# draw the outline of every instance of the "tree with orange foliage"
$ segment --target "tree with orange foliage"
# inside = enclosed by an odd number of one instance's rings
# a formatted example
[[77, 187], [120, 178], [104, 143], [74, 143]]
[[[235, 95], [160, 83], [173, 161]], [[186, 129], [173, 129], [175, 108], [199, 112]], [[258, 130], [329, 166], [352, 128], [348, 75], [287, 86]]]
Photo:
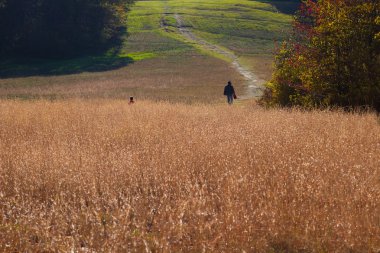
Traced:
[[368, 0], [320, 0], [316, 1], [307, 0], [296, 15], [293, 26], [293, 32], [289, 40], [282, 44], [276, 57], [276, 69], [272, 79], [267, 85], [267, 92], [263, 100], [270, 104], [279, 104], [283, 106], [298, 105], [308, 107], [342, 106], [350, 108], [365, 106], [370, 106], [380, 111], [380, 2]]

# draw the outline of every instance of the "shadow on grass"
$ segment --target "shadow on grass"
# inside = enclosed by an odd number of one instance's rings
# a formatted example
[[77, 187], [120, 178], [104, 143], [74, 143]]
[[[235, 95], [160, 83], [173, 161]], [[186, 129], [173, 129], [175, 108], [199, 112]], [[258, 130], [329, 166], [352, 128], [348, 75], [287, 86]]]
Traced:
[[271, 4], [276, 7], [276, 9], [280, 12], [291, 15], [295, 14], [295, 13], [298, 9], [299, 8], [302, 1], [300, 0], [258, 0], [258, 1]]
[[134, 62], [132, 58], [125, 56], [107, 56], [103, 55], [101, 56], [89, 56], [71, 59], [60, 60], [25, 58], [18, 58], [0, 59], [0, 78], [28, 77], [29, 76], [44, 76], [61, 75], [76, 74], [84, 72], [99, 72], [117, 69], [128, 65]]

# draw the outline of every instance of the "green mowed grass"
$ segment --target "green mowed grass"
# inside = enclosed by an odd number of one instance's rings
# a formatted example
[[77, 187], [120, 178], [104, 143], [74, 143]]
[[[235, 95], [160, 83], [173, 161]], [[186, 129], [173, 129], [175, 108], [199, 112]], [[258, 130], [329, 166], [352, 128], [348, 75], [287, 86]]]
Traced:
[[167, 2], [170, 7], [170, 14], [177, 13], [182, 16], [186, 26], [191, 27], [194, 33], [203, 38], [211, 42], [225, 47], [239, 55], [273, 54], [274, 42], [283, 40], [287, 35], [291, 21], [291, 16], [278, 12], [276, 8], [271, 4], [262, 2], [245, 0], [241, 1], [235, 0], [208, 1], [196, 0], [171, 0]]
[[128, 31], [133, 34], [134, 33], [156, 30], [160, 28], [160, 20], [164, 11], [165, 5], [165, 1], [136, 1], [128, 15]]
[[177, 55], [184, 54], [187, 52], [194, 51], [194, 48], [190, 45], [183, 42], [179, 40], [174, 39], [168, 36], [163, 36], [160, 31], [151, 31], [147, 32], [142, 32], [131, 34], [126, 43], [123, 50], [124, 54], [129, 55], [134, 54], [138, 55], [146, 53], [153, 53], [157, 57], [168, 55], [177, 54]]
[[[275, 43], [284, 40], [288, 35], [291, 25], [292, 18], [291, 15], [281, 13], [271, 1], [227, 0], [214, 1], [210, 0], [168, 0], [165, 17], [165, 22], [172, 27], [178, 26], [173, 17], [176, 13], [182, 17], [185, 26], [189, 27], [197, 36], [207, 41], [223, 47], [233, 52], [242, 59], [242, 63], [260, 77], [269, 80], [273, 69], [272, 65], [275, 48]], [[284, 8], [288, 6], [294, 8], [294, 1], [282, 1], [280, 6]]]
[[197, 54], [196, 49], [225, 60], [213, 52], [205, 52], [199, 47], [186, 41], [178, 32], [175, 14], [181, 15], [185, 26], [189, 27], [194, 34], [207, 41], [223, 47], [233, 52], [241, 58], [241, 62], [249, 68], [262, 79], [269, 80], [273, 69], [272, 65], [275, 42], [281, 41], [287, 37], [292, 18], [290, 15], [282, 13], [275, 7], [281, 7], [281, 10], [294, 8], [296, 0], [273, 2], [269, 1], [231, 0], [158, 0], [154, 1], [137, 1], [129, 15], [130, 35], [125, 44], [125, 51], [146, 52], [156, 52], [157, 57], [164, 57], [168, 55]]
[[[274, 49], [274, 42], [283, 40], [287, 36], [287, 32], [290, 28], [291, 16], [286, 14], [281, 13], [272, 5], [266, 2], [243, 0], [222, 0], [218, 1], [210, 0], [158, 0], [154, 1], [137, 1], [129, 15], [128, 21], [130, 36], [126, 41], [124, 51], [149, 52], [158, 52], [158, 55], [164, 55], [172, 53], [179, 53], [191, 50], [191, 46], [176, 32], [177, 23], [174, 17], [175, 13], [181, 15], [186, 26], [190, 27], [195, 34], [208, 41], [225, 47], [234, 52], [239, 56], [252, 55], [269, 55], [273, 53]], [[285, 1], [282, 5], [286, 5]]]
[[158, 57], [164, 57], [170, 55], [176, 55], [187, 54], [190, 52], [196, 53], [194, 47], [186, 43], [173, 29], [169, 31], [164, 29], [165, 23], [165, 14], [167, 10], [167, 6], [166, 1], [137, 1], [134, 5], [128, 16], [128, 29], [129, 35], [124, 44], [122, 51], [124, 54], [137, 53], [153, 53]]

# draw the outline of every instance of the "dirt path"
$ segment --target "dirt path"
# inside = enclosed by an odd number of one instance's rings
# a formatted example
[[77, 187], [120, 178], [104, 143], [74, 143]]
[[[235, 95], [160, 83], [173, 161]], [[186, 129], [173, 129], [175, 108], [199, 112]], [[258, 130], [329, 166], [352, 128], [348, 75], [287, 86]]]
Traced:
[[198, 37], [193, 33], [192, 33], [190, 29], [184, 25], [184, 22], [181, 16], [177, 14], [174, 15], [175, 19], [176, 19], [178, 31], [186, 38], [194, 43], [196, 43], [206, 50], [211, 51], [220, 55], [222, 55], [232, 60], [232, 67], [242, 75], [245, 79], [247, 83], [246, 90], [243, 95], [239, 95], [239, 99], [248, 99], [258, 97], [262, 94], [262, 86], [264, 81], [259, 79], [254, 73], [240, 63], [238, 57], [231, 52], [224, 49], [216, 45], [202, 39]]

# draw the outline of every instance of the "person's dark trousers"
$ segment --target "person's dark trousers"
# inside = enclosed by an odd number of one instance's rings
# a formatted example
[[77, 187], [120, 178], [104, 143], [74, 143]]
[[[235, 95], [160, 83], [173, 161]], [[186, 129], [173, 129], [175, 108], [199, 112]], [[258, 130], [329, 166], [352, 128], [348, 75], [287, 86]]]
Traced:
[[233, 95], [227, 95], [227, 101], [229, 105], [230, 103], [230, 106], [233, 102]]

